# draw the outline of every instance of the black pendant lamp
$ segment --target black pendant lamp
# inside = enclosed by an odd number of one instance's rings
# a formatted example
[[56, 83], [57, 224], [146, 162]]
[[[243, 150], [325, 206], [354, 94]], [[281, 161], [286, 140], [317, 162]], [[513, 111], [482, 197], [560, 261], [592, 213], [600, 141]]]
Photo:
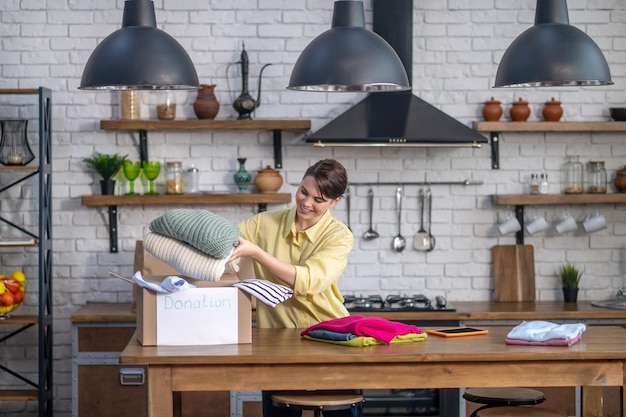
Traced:
[[375, 33], [365, 29], [364, 7], [361, 1], [335, 1], [331, 29], [316, 37], [302, 52], [295, 65], [287, 88], [292, 90], [334, 92], [353, 92], [402, 91], [411, 89], [406, 72], [400, 59], [392, 47], [381, 37]]
[[596, 86], [613, 84], [607, 62], [602, 52], [595, 42], [582, 31], [570, 25], [566, 0], [537, 0], [535, 20], [535, 24], [517, 37], [505, 52], [498, 68], [494, 87], [576, 86]]
[[122, 28], [112, 33], [101, 42], [92, 53], [84, 69], [79, 89], [138, 90], [182, 90], [199, 88], [199, 82], [196, 70], [188, 54], [175, 39], [163, 31], [156, 28], [156, 20], [153, 0], [126, 0], [124, 6]]

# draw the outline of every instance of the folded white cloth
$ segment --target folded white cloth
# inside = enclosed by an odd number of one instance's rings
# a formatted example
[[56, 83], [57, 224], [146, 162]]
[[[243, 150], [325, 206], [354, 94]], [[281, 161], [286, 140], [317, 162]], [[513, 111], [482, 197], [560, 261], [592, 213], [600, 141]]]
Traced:
[[581, 335], [586, 329], [586, 325], [582, 323], [558, 324], [546, 321], [536, 320], [535, 321], [523, 322], [514, 328], [508, 333], [507, 338], [536, 342], [543, 342], [554, 339], [571, 340]]
[[290, 298], [293, 294], [293, 290], [289, 287], [271, 282], [266, 280], [258, 279], [248, 279], [234, 284], [232, 285], [248, 293], [260, 301], [269, 306], [274, 307], [280, 303]]
[[143, 288], [159, 293], [170, 293], [183, 291], [191, 288], [195, 288], [196, 286], [187, 282], [185, 279], [177, 276], [168, 276], [159, 284], [148, 282], [144, 280], [140, 271], [138, 271], [132, 276], [132, 281]]
[[218, 259], [204, 253], [190, 245], [180, 240], [157, 233], [153, 232], [147, 234], [143, 242], [145, 250], [149, 253], [171, 266], [183, 275], [193, 278], [206, 281], [219, 281], [224, 273], [236, 273], [240, 270], [237, 262], [228, 262], [228, 258]]

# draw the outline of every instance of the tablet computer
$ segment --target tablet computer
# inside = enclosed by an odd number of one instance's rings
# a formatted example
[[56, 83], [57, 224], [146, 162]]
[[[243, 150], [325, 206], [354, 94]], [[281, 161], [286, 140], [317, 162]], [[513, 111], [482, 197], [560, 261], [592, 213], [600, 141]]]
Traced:
[[430, 334], [445, 337], [456, 337], [465, 336], [480, 335], [487, 334], [489, 330], [471, 327], [457, 327], [455, 328], [431, 329], [427, 330], [427, 333]]

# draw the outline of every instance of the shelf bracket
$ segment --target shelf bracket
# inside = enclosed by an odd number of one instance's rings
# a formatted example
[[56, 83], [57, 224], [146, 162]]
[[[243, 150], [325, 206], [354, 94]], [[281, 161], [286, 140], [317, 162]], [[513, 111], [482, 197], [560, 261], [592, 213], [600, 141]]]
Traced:
[[491, 144], [491, 153], [492, 169], [500, 169], [499, 158], [499, 152], [500, 132], [490, 132]]
[[273, 130], [273, 136], [274, 158], [274, 168], [279, 169], [283, 168], [282, 161], [282, 130]]
[[117, 206], [113, 205], [114, 206], [108, 206], [109, 218], [109, 229], [110, 249], [110, 253], [118, 253], [118, 235], [117, 212]]
[[521, 229], [517, 232], [516, 233], [516, 244], [520, 245], [524, 244], [524, 205], [516, 205], [515, 208], [515, 214], [518, 221], [521, 226]]
[[267, 204], [265, 203], [259, 203], [258, 208], [258, 213], [267, 211]]
[[148, 161], [148, 142], [147, 131], [145, 130], [140, 130], [138, 131], [139, 135], [139, 154], [141, 168], [145, 164], [143, 163]]

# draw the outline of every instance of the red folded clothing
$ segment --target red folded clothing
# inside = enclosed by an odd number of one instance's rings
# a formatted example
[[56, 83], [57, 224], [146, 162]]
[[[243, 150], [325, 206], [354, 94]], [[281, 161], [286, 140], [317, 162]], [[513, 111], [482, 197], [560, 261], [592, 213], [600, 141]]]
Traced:
[[321, 329], [341, 333], [351, 333], [360, 336], [372, 337], [385, 343], [390, 344], [394, 337], [411, 333], [418, 334], [423, 333], [417, 326], [404, 324], [405, 323], [391, 321], [378, 317], [348, 316], [342, 318], [327, 320], [314, 325], [302, 331], [301, 336], [307, 335], [313, 330]]

